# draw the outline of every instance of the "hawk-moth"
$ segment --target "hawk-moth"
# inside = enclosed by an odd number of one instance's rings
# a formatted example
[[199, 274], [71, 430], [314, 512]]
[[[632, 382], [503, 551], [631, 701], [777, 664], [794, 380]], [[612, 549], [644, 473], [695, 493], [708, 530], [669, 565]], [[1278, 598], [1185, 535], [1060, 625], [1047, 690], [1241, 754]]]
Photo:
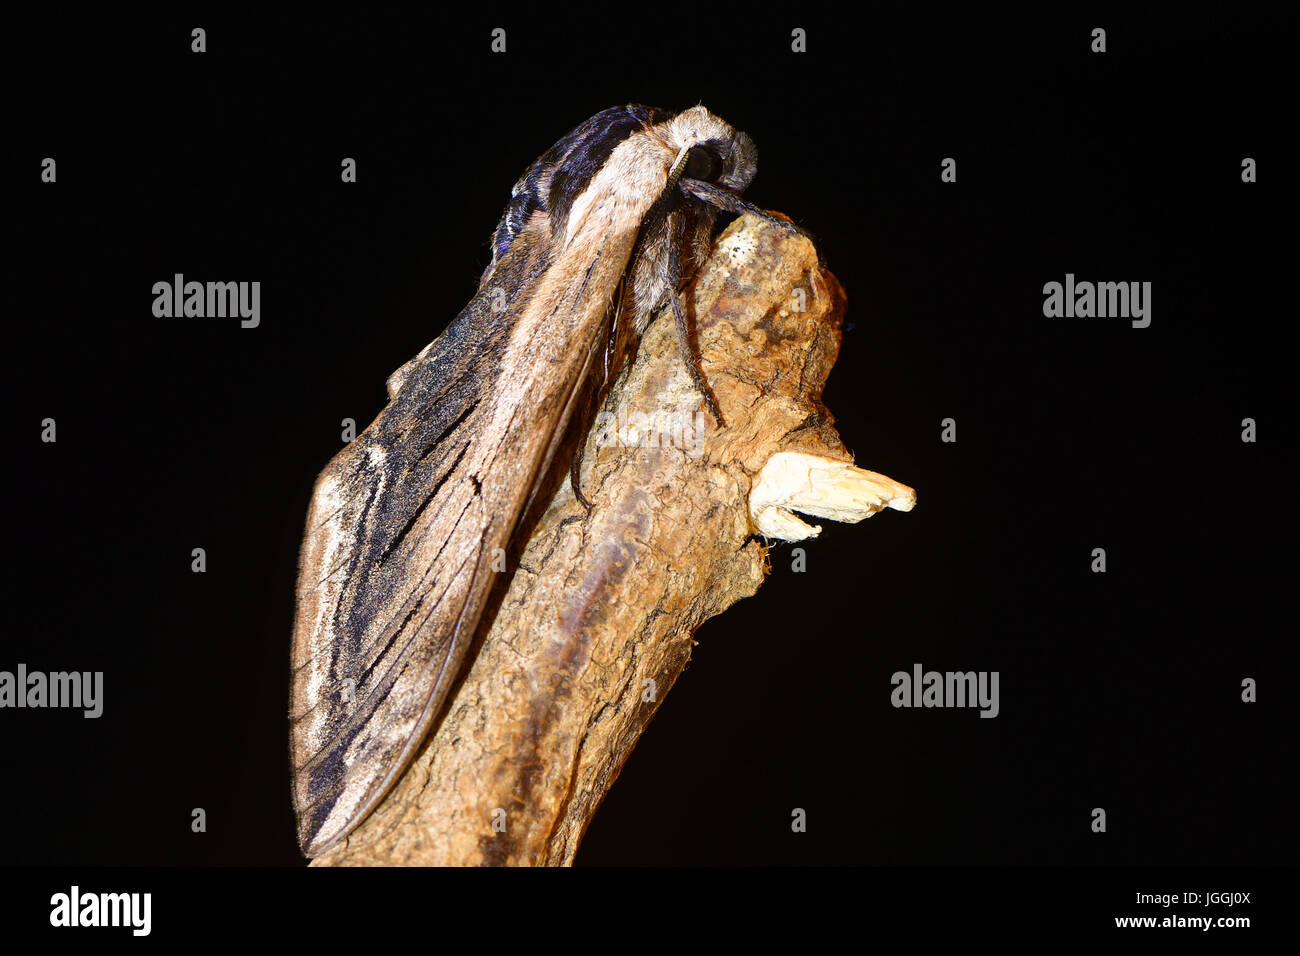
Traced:
[[[757, 171], [753, 141], [699, 105], [675, 115], [636, 104], [605, 110], [578, 126], [533, 163], [518, 182], [491, 240], [491, 258], [474, 297], [439, 337], [387, 379], [389, 403], [369, 426], [333, 458], [316, 481], [300, 556], [292, 653], [290, 743], [299, 844], [305, 855], [316, 856], [352, 832], [389, 790], [440, 716], [485, 608], [494, 581], [493, 558], [507, 547], [597, 380], [606, 381], [654, 315], [667, 303], [673, 309], [684, 361], [716, 421], [720, 416], [694, 353], [679, 289], [708, 254], [718, 210], [748, 212], [797, 228], [739, 198]], [[574, 491], [583, 499], [574, 464]]]

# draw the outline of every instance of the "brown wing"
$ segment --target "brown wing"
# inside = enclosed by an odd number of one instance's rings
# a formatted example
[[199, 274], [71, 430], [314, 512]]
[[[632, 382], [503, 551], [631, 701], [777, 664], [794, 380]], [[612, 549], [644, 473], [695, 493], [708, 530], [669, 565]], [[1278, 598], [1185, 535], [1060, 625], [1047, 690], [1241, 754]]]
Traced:
[[301, 554], [293, 646], [291, 725], [294, 800], [302, 851], [313, 857], [343, 837], [367, 815], [403, 770], [444, 705], [491, 590], [496, 548], [504, 549], [569, 420], [573, 398], [605, 343], [599, 330], [632, 245], [629, 237], [601, 243], [603, 266], [577, 283], [564, 256], [589, 258], [590, 249], [553, 253], [545, 218], [539, 215], [486, 277], [481, 290], [444, 333], [392, 379], [392, 400], [369, 427], [331, 461], [315, 485]]

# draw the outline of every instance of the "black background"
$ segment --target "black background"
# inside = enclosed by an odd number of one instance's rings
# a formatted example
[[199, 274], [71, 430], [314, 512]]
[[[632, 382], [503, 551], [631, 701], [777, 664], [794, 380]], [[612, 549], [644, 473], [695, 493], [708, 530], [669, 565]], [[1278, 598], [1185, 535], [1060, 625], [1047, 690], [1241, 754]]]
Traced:
[[[1280, 183], [1290, 173], [1276, 139], [1295, 119], [1284, 101], [1278, 25], [1241, 18], [1157, 24], [1105, 17], [886, 21], [797, 10], [780, 22], [727, 6], [706, 11], [659, 8], [639, 24], [486, 13], [479, 19], [227, 19], [205, 13], [142, 21], [57, 17], [13, 23], [6, 182], [13, 195], [5, 384], [11, 429], [8, 606], [0, 669], [105, 671], [105, 712], [4, 711], [6, 864], [296, 864], [287, 751], [288, 656], [297, 552], [312, 481], [339, 446], [340, 419], [368, 423], [385, 403], [384, 378], [431, 340], [472, 295], [512, 183], [533, 159], [586, 116], [624, 101], [682, 109], [700, 102], [758, 142], [759, 174], [747, 197], [808, 227], [848, 293], [850, 328], [824, 397], [858, 463], [917, 488], [917, 510], [825, 530], [797, 575], [780, 545], [763, 589], [699, 630], [699, 647], [590, 827], [578, 864], [1251, 863], [1293, 861], [1290, 789], [1294, 616], [1276, 614], [1292, 562], [1281, 450], [1291, 445], [1290, 270], [1284, 266]], [[1001, 715], [890, 707], [890, 674], [919, 662], [928, 669], [1000, 671]], [[191, 279], [261, 281], [262, 324], [153, 318], [151, 285], [178, 272]], [[1044, 318], [1042, 286], [1070, 272], [1082, 280], [1152, 282], [1152, 324]], [[508, 54], [489, 53], [489, 30], [508, 28]], [[791, 27], [808, 29], [808, 54], [790, 53]], [[1108, 53], [1089, 53], [1092, 27], [1108, 28]], [[358, 184], [339, 183], [342, 157], [357, 158]], [[191, 27], [206, 28], [208, 53], [189, 53]], [[57, 159], [58, 184], [38, 181], [43, 157]], [[1240, 182], [1244, 156], [1258, 160], [1260, 183]], [[1240, 702], [1242, 678], [1259, 681], [1259, 703]], [[958, 183], [940, 183], [942, 158], [958, 160]], [[57, 419], [57, 445], [38, 441], [44, 417]], [[1091, 808], [1107, 809], [1108, 833], [1091, 833]], [[1259, 421], [1258, 444], [1239, 440], [1244, 417]], [[207, 549], [208, 573], [190, 573], [193, 547]], [[808, 833], [791, 833], [791, 808], [807, 810]], [[1106, 548], [1108, 573], [1090, 572], [1092, 548]], [[957, 419], [958, 443], [939, 441], [943, 418]], [[207, 810], [207, 833], [190, 832], [193, 807]]]

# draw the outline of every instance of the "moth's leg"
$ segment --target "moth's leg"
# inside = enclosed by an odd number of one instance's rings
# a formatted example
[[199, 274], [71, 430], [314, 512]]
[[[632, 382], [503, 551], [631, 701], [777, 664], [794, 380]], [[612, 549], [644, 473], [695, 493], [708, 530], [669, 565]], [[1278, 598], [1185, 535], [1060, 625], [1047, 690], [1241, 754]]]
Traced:
[[588, 389], [587, 407], [582, 418], [583, 429], [580, 434], [577, 447], [573, 456], [570, 469], [570, 482], [575, 498], [585, 511], [590, 512], [592, 508], [591, 502], [586, 498], [581, 489], [581, 469], [585, 454], [587, 432], [586, 425], [591, 419], [592, 406], [594, 402], [594, 390]]
[[582, 510], [591, 511], [591, 503], [582, 492], [582, 459], [586, 459], [586, 436], [578, 439], [577, 450], [573, 455], [573, 461], [569, 466], [569, 485], [573, 490], [573, 497], [577, 498], [577, 503], [582, 506]]
[[578, 445], [571, 462], [570, 473], [570, 483], [576, 500], [590, 513], [592, 504], [584, 495], [581, 488], [581, 468], [585, 459], [586, 439], [594, 413], [598, 409], [610, 379], [612, 359], [616, 350], [622, 299], [624, 292], [624, 281], [620, 280], [615, 296], [615, 304], [610, 310], [609, 331], [604, 349], [601, 385], [597, 387], [589, 387], [584, 412], [580, 420], [581, 427]]
[[604, 382], [608, 382], [611, 374], [611, 364], [617, 348], [620, 322], [622, 315], [622, 304], [626, 290], [626, 276], [622, 276], [619, 281], [615, 294], [615, 304], [612, 309], [612, 316], [609, 322], [609, 333], [607, 337], [603, 361]]
[[681, 215], [669, 216], [669, 253], [666, 257], [663, 278], [672, 307], [683, 359], [696, 387], [703, 395], [708, 409], [721, 426], [725, 426], [725, 422], [719, 410], [713, 393], [702, 372], [700, 358], [691, 341], [691, 330], [679, 291], [682, 276], [681, 261], [685, 231], [685, 220]]
[[813, 237], [809, 232], [786, 219], [749, 203], [733, 192], [701, 180], [682, 178], [679, 187], [689, 195], [725, 211], [737, 213], [747, 213], [803, 236], [813, 242]]

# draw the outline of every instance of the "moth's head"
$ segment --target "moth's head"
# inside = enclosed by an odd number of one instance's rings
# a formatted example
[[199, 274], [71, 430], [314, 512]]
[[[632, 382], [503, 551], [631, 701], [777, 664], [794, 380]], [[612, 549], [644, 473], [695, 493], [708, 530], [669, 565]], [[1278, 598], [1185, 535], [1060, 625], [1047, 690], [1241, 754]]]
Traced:
[[701, 106], [696, 106], [652, 127], [648, 132], [651, 137], [660, 141], [673, 156], [668, 174], [709, 183], [736, 193], [742, 192], [753, 181], [757, 164], [757, 150], [750, 138]]
[[[757, 151], [749, 137], [699, 105], [674, 115], [652, 107], [631, 105], [606, 109], [582, 123], [542, 155], [515, 185], [510, 202], [493, 236], [493, 258], [481, 282], [535, 218], [566, 245], [587, 231], [598, 237], [618, 228], [635, 230], [658, 201], [674, 209], [693, 196], [698, 198], [703, 187], [689, 189], [690, 183], [703, 184], [723, 194], [738, 195], [750, 184], [756, 171]], [[700, 216], [701, 226], [710, 225], [711, 215]]]

